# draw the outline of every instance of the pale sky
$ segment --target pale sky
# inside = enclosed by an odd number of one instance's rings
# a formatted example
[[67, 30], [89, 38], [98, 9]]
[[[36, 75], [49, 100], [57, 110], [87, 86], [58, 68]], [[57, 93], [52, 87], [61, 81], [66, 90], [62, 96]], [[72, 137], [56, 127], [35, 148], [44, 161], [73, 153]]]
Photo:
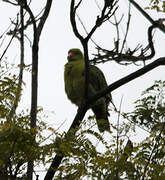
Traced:
[[[67, 98], [64, 89], [64, 83], [63, 79], [64, 65], [67, 61], [67, 53], [70, 48], [78, 48], [83, 49], [78, 39], [74, 35], [69, 20], [69, 11], [70, 1], [62, 0], [54, 0], [52, 8], [49, 16], [41, 36], [39, 56], [39, 87], [38, 105], [43, 107], [44, 109], [50, 116], [46, 121], [54, 127], [58, 128], [62, 122], [66, 121], [60, 129], [60, 133], [69, 128], [76, 114], [77, 107], [70, 102]], [[154, 80], [164, 80], [165, 74], [164, 67], [160, 67], [155, 69], [139, 78], [119, 88], [112, 93], [113, 99], [117, 108], [119, 106], [122, 95], [123, 97], [122, 110], [125, 112], [130, 112], [133, 108], [133, 103], [140, 95], [142, 91], [153, 84]], [[146, 28], [149, 24], [147, 20], [132, 6], [132, 19], [131, 30], [128, 39], [128, 46], [134, 47], [139, 43], [147, 42], [147, 33]], [[129, 66], [121, 66], [114, 62], [109, 62], [98, 66], [104, 71], [108, 84], [110, 84], [136, 70], [142, 67], [133, 65]], [[94, 4], [94, 0], [84, 0], [81, 7], [79, 14], [88, 30], [92, 27], [99, 12], [99, 8]], [[113, 42], [115, 35], [114, 27], [109, 23], [105, 23], [96, 33], [93, 38], [99, 45], [106, 48], [113, 47]], [[18, 12], [19, 8], [13, 7], [7, 3], [0, 2], [1, 9], [0, 14], [1, 19], [0, 34], [1, 35], [10, 23], [9, 17], [13, 19], [14, 15]], [[164, 56], [164, 47], [165, 37], [163, 33], [158, 30], [156, 30], [154, 37], [157, 54], [154, 59], [157, 57]], [[24, 80], [26, 84], [22, 102], [22, 107], [30, 106], [30, 73], [25, 73]], [[19, 63], [19, 53], [18, 48], [19, 48], [17, 40], [15, 40], [6, 55], [11, 63]], [[122, 13], [127, 12], [128, 5], [127, 0], [120, 0], [121, 2], [119, 20]], [[37, 0], [33, 6], [33, 10], [38, 13], [42, 6], [41, 2], [46, 2], [42, 0]], [[25, 53], [25, 63], [27, 64], [31, 63], [31, 55], [29, 49]], [[165, 15], [152, 12], [151, 17], [156, 20], [158, 17], [165, 18]], [[90, 58], [96, 51], [92, 43], [91, 42], [89, 47]], [[139, 136], [133, 137], [135, 140], [143, 138], [140, 135], [142, 133], [140, 129]], [[121, 25], [124, 32], [126, 26], [124, 22]], [[143, 5], [144, 0], [137, 1]], [[4, 49], [0, 48], [0, 53], [2, 53]], [[29, 47], [28, 40], [25, 44]], [[49, 114], [52, 110], [55, 114]], [[81, 26], [81, 32], [84, 32]], [[126, 19], [127, 14], [123, 17]]]

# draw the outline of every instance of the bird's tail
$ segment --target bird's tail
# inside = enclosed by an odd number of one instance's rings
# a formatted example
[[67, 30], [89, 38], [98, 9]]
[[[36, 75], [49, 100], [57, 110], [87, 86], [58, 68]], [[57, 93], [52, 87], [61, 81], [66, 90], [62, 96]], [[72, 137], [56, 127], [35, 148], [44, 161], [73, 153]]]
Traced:
[[98, 126], [99, 131], [102, 132], [106, 131], [110, 131], [110, 127], [108, 117], [108, 113], [105, 107], [102, 106], [104, 105], [98, 105], [100, 106], [96, 106], [92, 107], [92, 111], [93, 111], [96, 117], [96, 121]]
[[96, 118], [96, 123], [97, 121], [98, 128], [100, 132], [109, 131], [110, 131], [110, 127], [108, 117], [107, 119], [103, 118]]

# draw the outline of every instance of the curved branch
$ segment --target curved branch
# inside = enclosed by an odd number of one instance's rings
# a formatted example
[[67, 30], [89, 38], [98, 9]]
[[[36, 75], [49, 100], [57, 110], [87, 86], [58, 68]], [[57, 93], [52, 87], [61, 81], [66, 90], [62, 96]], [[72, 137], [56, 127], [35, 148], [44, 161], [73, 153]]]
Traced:
[[37, 28], [37, 32], [38, 42], [40, 37], [40, 36], [45, 23], [48, 16], [50, 12], [50, 9], [52, 5], [52, 0], [47, 0], [46, 6], [44, 7], [46, 7], [42, 16], [40, 19], [40, 21]]
[[71, 1], [70, 12], [70, 21], [72, 25], [73, 31], [76, 37], [82, 42], [84, 39], [80, 34], [78, 31], [76, 21], [75, 19], [76, 11], [79, 6], [81, 2], [80, 0], [80, 2], [75, 8], [75, 0], [73, 0]]
[[[149, 60], [154, 57], [155, 53], [155, 50], [152, 39], [152, 32], [154, 28], [158, 28], [157, 25], [151, 25], [148, 29], [148, 46], [144, 49], [141, 50], [141, 54], [137, 56], [132, 55], [139, 50], [139, 49], [138, 45], [133, 51], [129, 49], [128, 49], [126, 53], [118, 53], [117, 48], [114, 49], [117, 51], [111, 51], [97, 47], [97, 48], [105, 53], [105, 55], [99, 55], [101, 54], [95, 55], [97, 57], [92, 60], [90, 60], [91, 63], [95, 63], [104, 62], [112, 60], [117, 61], [115, 62], [120, 63], [122, 61], [126, 61], [134, 63], [135, 62], [140, 61], [144, 61]], [[145, 52], [149, 49], [151, 50], [151, 53], [149, 55], [145, 56]]]
[[[75, 133], [74, 128], [75, 130], [78, 126], [79, 127], [80, 124], [85, 115], [86, 111], [87, 111], [88, 107], [86, 104], [82, 104], [78, 109], [77, 113], [72, 123], [72, 124], [64, 138], [70, 134], [71, 132], [73, 136], [74, 135], [73, 132]], [[52, 180], [54, 175], [56, 172], [58, 168], [61, 163], [63, 158], [64, 158], [64, 155], [59, 155], [57, 154], [54, 158], [48, 170], [44, 179], [45, 180]]]
[[140, 12], [152, 25], [156, 25], [161, 31], [165, 33], [165, 27], [162, 23], [158, 21], [154, 21], [140, 6], [133, 0], [127, 0], [130, 1]]
[[149, 47], [151, 51], [151, 54], [145, 57], [143, 60], [152, 59], [150, 58], [154, 57], [155, 53], [155, 50], [152, 39], [152, 33], [153, 29], [157, 27], [158, 26], [153, 25], [149, 27], [148, 32], [148, 37]]
[[144, 180], [145, 179], [148, 168], [148, 166], [152, 159], [152, 156], [154, 152], [159, 145], [161, 137], [162, 134], [165, 128], [165, 123], [164, 123], [162, 128], [158, 136], [156, 137], [154, 146], [153, 147], [147, 162], [144, 168], [144, 172], [142, 178], [142, 180]]
[[[101, 14], [100, 18], [98, 15], [97, 17], [95, 25], [93, 27], [86, 38], [84, 39], [87, 41], [89, 40], [94, 33], [98, 27], [100, 27], [102, 23], [103, 23], [107, 20], [108, 20], [113, 16], [116, 11], [118, 7], [115, 8], [113, 12], [112, 11], [113, 9], [116, 5], [118, 1], [116, 0], [114, 3], [114, 0], [112, 0], [112, 4], [113, 3], [110, 7], [106, 5], [108, 4], [105, 3], [105, 4], [102, 11], [101, 10]], [[106, 10], [108, 9], [108, 11], [106, 14]]]
[[118, 88], [123, 85], [141, 76], [155, 68], [161, 65], [165, 65], [165, 57], [161, 57], [163, 58], [160, 58], [151, 63], [140, 69], [121, 79], [117, 81], [110, 85], [105, 89], [96, 94], [95, 96], [91, 97], [87, 103], [90, 104], [102, 97]]

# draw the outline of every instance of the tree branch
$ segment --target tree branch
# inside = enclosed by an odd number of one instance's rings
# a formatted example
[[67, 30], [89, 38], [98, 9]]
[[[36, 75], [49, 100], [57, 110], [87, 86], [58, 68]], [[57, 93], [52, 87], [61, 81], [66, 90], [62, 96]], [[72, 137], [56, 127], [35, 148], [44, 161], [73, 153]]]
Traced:
[[50, 11], [52, 4], [52, 0], [47, 0], [47, 1], [44, 12], [41, 18], [40, 17], [40, 21], [37, 28], [37, 32], [38, 42], [40, 37], [40, 36], [45, 23], [47, 19], [50, 12]]
[[165, 128], [165, 123], [164, 123], [162, 128], [159, 134], [156, 138], [155, 143], [149, 157], [144, 169], [144, 174], [143, 172], [142, 180], [144, 180], [145, 179], [148, 167], [149, 164], [152, 158], [152, 156], [155, 150], [159, 145], [159, 142], [161, 138], [161, 136]]
[[15, 36], [17, 31], [18, 25], [18, 20], [17, 18], [17, 22], [13, 32], [13, 34], [8, 44], [0, 58], [0, 62], [4, 56], [5, 55], [7, 51]]
[[24, 7], [20, 6], [20, 19], [21, 21], [20, 36], [19, 40], [20, 44], [20, 64], [19, 68], [20, 68], [19, 72], [19, 76], [18, 83], [17, 92], [13, 106], [11, 109], [10, 114], [9, 112], [9, 117], [12, 117], [14, 113], [15, 113], [18, 106], [19, 100], [20, 102], [21, 93], [23, 78], [24, 61], [24, 19], [23, 8]]
[[[86, 111], [87, 111], [88, 107], [86, 104], [82, 104], [78, 109], [77, 113], [72, 123], [72, 124], [64, 138], [66, 138], [66, 136], [67, 136], [71, 133], [73, 136], [75, 132], [74, 130], [78, 127], [79, 127], [80, 124], [85, 115]], [[45, 180], [52, 180], [54, 175], [56, 172], [58, 168], [61, 163], [64, 156], [65, 155], [61, 155], [61, 153], [59, 156], [57, 153], [53, 160], [48, 170], [44, 179]]]
[[159, 21], [154, 21], [141, 7], [133, 0], [127, 0], [130, 2], [135, 6], [146, 19], [153, 25], [157, 26], [161, 31], [165, 33], [165, 26]]
[[77, 38], [82, 42], [84, 39], [80, 34], [78, 31], [76, 22], [75, 18], [76, 19], [75, 17], [77, 8], [79, 7], [80, 3], [75, 7], [75, 0], [73, 0], [71, 1], [70, 10], [70, 20], [73, 30], [74, 33]]
[[[152, 39], [152, 35], [153, 29], [158, 28], [157, 25], [151, 25], [148, 29], [148, 45], [145, 49], [141, 49], [141, 54], [137, 56], [134, 56], [134, 54], [138, 49], [139, 51], [139, 47], [137, 47], [133, 50], [128, 49], [126, 52], [127, 53], [119, 53], [117, 48], [116, 47], [114, 52], [114, 50], [111, 51], [97, 47], [97, 48], [105, 53], [105, 55], [102, 55], [98, 53], [99, 54], [94, 56], [97, 56], [92, 60], [89, 61], [96, 64], [96, 63], [102, 62], [106, 62], [111, 60], [115, 60], [118, 64], [119, 63], [122, 61], [126, 61], [131, 63], [132, 62], [134, 63], [138, 61], [144, 61], [149, 60], [154, 57], [155, 53], [155, 51]], [[151, 52], [149, 55], [145, 55], [146, 51], [148, 51], [149, 48]], [[123, 47], [122, 48], [123, 50]]]
[[[36, 128], [36, 124], [37, 110], [38, 90], [38, 49], [39, 49], [38, 45], [37, 30], [35, 18], [30, 8], [27, 4], [28, 3], [24, 2], [23, 6], [26, 11], [28, 12], [30, 17], [32, 21], [33, 27], [33, 37], [32, 54], [32, 74], [31, 91], [31, 104], [30, 121], [30, 127], [32, 128]], [[28, 164], [27, 175], [29, 180], [32, 180], [33, 178], [33, 161], [29, 161]], [[34, 137], [35, 139], [35, 136]]]
[[151, 63], [140, 69], [121, 79], [108, 86], [107, 88], [97, 93], [97, 94], [90, 98], [88, 102], [86, 103], [90, 104], [94, 102], [100, 98], [113, 91], [123, 85], [141, 76], [155, 68], [161, 65], [165, 65], [165, 57], [161, 57], [163, 58], [160, 58]]
[[[111, 0], [115, 3], [113, 4], [112, 2], [112, 4], [109, 8], [105, 2], [100, 18], [98, 15], [97, 17], [95, 25], [93, 27], [85, 39], [86, 41], [90, 41], [89, 40], [92, 36], [94, 32], [95, 32], [97, 28], [101, 26], [101, 24], [107, 20], [109, 20], [116, 11], [118, 7], [116, 7], [114, 11], [112, 12], [114, 13], [111, 13], [113, 9], [117, 3], [119, 1], [114, 2], [114, 0]], [[108, 9], [108, 11], [106, 14], [106, 10]]]

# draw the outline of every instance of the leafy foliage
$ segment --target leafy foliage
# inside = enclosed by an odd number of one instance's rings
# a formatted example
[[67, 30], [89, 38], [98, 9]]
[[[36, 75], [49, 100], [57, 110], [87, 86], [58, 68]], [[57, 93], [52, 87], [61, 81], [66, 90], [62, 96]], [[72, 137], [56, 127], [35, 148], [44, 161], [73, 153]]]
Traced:
[[155, 81], [154, 85], [144, 91], [141, 98], [135, 102], [135, 109], [133, 112], [125, 114], [124, 115], [128, 120], [146, 129], [150, 133], [148, 137], [136, 147], [135, 155], [136, 153], [136, 155], [133, 160], [134, 164], [137, 169], [138, 174], [143, 174], [143, 177], [148, 177], [148, 179], [158, 179], [164, 176], [165, 170], [164, 171], [165, 158], [164, 160], [165, 152], [165, 148], [164, 150], [165, 144], [165, 100], [164, 102], [165, 94], [165, 81]]
[[[18, 77], [14, 73], [15, 66], [9, 65], [6, 61], [2, 61], [0, 65], [0, 179], [15, 178], [19, 176], [25, 178], [24, 176], [26, 168], [26, 164], [29, 160], [42, 161], [44, 162], [46, 153], [46, 156], [49, 151], [45, 151], [45, 147], [40, 145], [45, 139], [42, 134], [42, 131], [47, 128], [45, 124], [41, 121], [41, 118], [38, 114], [38, 120], [37, 122], [38, 128], [34, 129], [30, 129], [30, 123], [29, 118], [30, 120], [29, 110], [19, 110], [18, 112], [14, 111], [12, 112], [13, 107], [15, 102], [15, 98], [17, 97], [21, 90], [18, 84]], [[42, 108], [38, 109], [38, 113], [42, 112]], [[35, 134], [37, 138], [37, 141], [35, 141], [34, 136]]]
[[11, 110], [14, 103], [14, 101], [18, 92], [18, 88], [17, 79], [16, 75], [12, 75], [12, 73], [11, 72], [14, 67], [8, 64], [4, 61], [2, 61], [0, 65], [0, 108], [1, 112], [0, 115], [0, 119], [9, 120], [9, 116], [8, 116]]
[[146, 8], [149, 9], [153, 9], [157, 11], [158, 12], [165, 12], [165, 1], [159, 0], [151, 0], [149, 7]]
[[[126, 123], [121, 124], [119, 130], [111, 124], [112, 132], [118, 131], [119, 133], [118, 142], [116, 136], [112, 133], [107, 134], [109, 141], [107, 141], [99, 134], [91, 130], [82, 130], [74, 136], [70, 135], [63, 141], [59, 139], [60, 143], [59, 142], [55, 153], [62, 153], [65, 154], [65, 158], [63, 162], [59, 168], [57, 173], [55, 179], [72, 179], [70, 178], [79, 179], [85, 178], [92, 179], [116, 179], [114, 178], [123, 179], [136, 180], [141, 178], [146, 179], [151, 179], [160, 180], [164, 177], [165, 171], [164, 169], [165, 161], [164, 157], [165, 155], [164, 118], [164, 102], [165, 82], [160, 81], [156, 81], [155, 84], [142, 93], [141, 99], [136, 101], [135, 110], [131, 113], [124, 114], [124, 117], [128, 119], [130, 123], [126, 124]], [[126, 143], [129, 145], [124, 146], [124, 143], [127, 138], [127, 134], [131, 133], [132, 126], [135, 124], [147, 129], [150, 132], [146, 138], [140, 143], [134, 143], [133, 148], [130, 143]], [[89, 138], [90, 134], [101, 143], [102, 150], [98, 151], [97, 147], [93, 143], [92, 138]], [[126, 132], [123, 135], [122, 132]]]
[[159, 132], [161, 131], [163, 126], [164, 126], [165, 120], [165, 81], [156, 81], [153, 86], [152, 86], [142, 93], [142, 97], [138, 100], [135, 103], [135, 109], [133, 112], [129, 113], [126, 114], [126, 117], [131, 121], [132, 121], [137, 124], [144, 127], [145, 128], [149, 131], [154, 132], [152, 131]]
[[[69, 134], [66, 138], [56, 145], [57, 149], [56, 148], [56, 153], [62, 153], [65, 157], [61, 165], [58, 170], [54, 179], [80, 179], [84, 178], [93, 179], [112, 179], [120, 169], [120, 173], [123, 174], [125, 171], [130, 166], [127, 160], [131, 153], [125, 154], [125, 158], [121, 156], [124, 152], [123, 147], [124, 147], [122, 138], [119, 142], [120, 146], [120, 157], [117, 161], [118, 152], [116, 150], [116, 136], [113, 137], [109, 132], [107, 136], [112, 139], [107, 142], [101, 135], [94, 131], [89, 129], [87, 130], [79, 130], [75, 135]], [[99, 147], [101, 144], [101, 148], [100, 152], [97, 148], [96, 142], [99, 142]], [[125, 169], [123, 169], [123, 164], [125, 165]]]

